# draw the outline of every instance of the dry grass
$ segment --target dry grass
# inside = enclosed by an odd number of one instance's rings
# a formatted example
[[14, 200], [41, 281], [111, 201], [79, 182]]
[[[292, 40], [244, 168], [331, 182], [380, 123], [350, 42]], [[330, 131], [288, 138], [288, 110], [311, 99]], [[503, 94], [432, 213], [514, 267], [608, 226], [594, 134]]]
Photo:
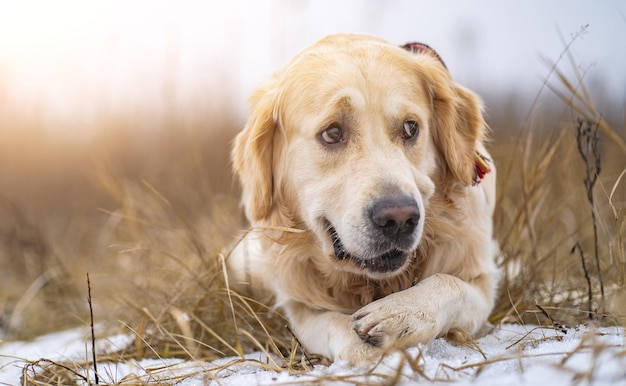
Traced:
[[[135, 343], [109, 360], [182, 357], [203, 360], [242, 355], [252, 351], [264, 351], [271, 360], [258, 366], [300, 374], [325, 359], [304, 354], [280, 313], [227, 289], [224, 266], [230, 248], [246, 227], [238, 207], [236, 190], [231, 181], [228, 160], [229, 141], [245, 119], [198, 111], [194, 117], [170, 115], [162, 124], [164, 131], [138, 131], [134, 126], [137, 116], [123, 113], [98, 117], [95, 138], [77, 143], [47, 136], [40, 128], [59, 123], [7, 113], [4, 124], [17, 128], [2, 139], [0, 159], [0, 266], [5, 267], [0, 273], [0, 327], [5, 340], [31, 337], [49, 331], [88, 323], [85, 272], [90, 272], [96, 322], [135, 335]], [[505, 272], [500, 298], [491, 319], [495, 323], [507, 322], [559, 326], [589, 322], [590, 314], [596, 324], [626, 323], [626, 256], [626, 192], [624, 132], [626, 128], [594, 106], [580, 74], [570, 82], [555, 64], [550, 71], [550, 87], [565, 103], [552, 102], [549, 114], [532, 109], [525, 122], [504, 123], [517, 129], [494, 127], [496, 138], [491, 150], [499, 169], [496, 234], [503, 251], [500, 262]], [[594, 191], [594, 208], [590, 207], [584, 183], [585, 164], [577, 152], [576, 129], [578, 117], [599, 126], [602, 170]], [[90, 363], [62, 364], [44, 361], [30, 364], [24, 369], [24, 384], [54, 384], [79, 379]], [[507, 108], [488, 102], [493, 115]], [[419, 374], [418, 359], [406, 357], [404, 363], [413, 364]], [[593, 232], [592, 211], [597, 221], [597, 244]], [[607, 300], [600, 298], [600, 272]], [[382, 377], [380, 383], [395, 384], [394, 379]], [[596, 248], [600, 271], [596, 269], [594, 252]], [[506, 118], [496, 116], [491, 118], [502, 123]], [[137, 380], [127, 380], [126, 384], [142, 384]], [[593, 300], [589, 312], [589, 289]]]
[[[507, 144], [505, 138], [494, 150], [499, 161], [499, 207], [496, 214], [497, 235], [503, 249], [503, 266], [505, 270], [502, 297], [492, 318], [494, 320], [541, 323], [559, 321], [564, 324], [574, 325], [591, 319], [603, 323], [624, 323], [626, 267], [625, 251], [626, 211], [626, 189], [623, 178], [626, 167], [626, 146], [623, 139], [626, 126], [622, 123], [621, 134], [614, 130], [593, 103], [583, 77], [566, 49], [561, 56], [568, 58], [575, 71], [574, 80], [570, 81], [559, 67], [559, 63], [547, 62], [550, 71], [545, 85], [563, 102], [562, 113], [554, 128], [540, 127], [534, 122], [543, 122], [530, 114], [519, 136]], [[599, 128], [601, 135], [596, 158], [584, 157], [577, 142], [584, 128]], [[598, 181], [597, 187], [587, 183], [589, 178]], [[503, 174], [518, 177], [514, 180], [502, 178]], [[508, 157], [500, 155], [501, 150], [507, 151]]]

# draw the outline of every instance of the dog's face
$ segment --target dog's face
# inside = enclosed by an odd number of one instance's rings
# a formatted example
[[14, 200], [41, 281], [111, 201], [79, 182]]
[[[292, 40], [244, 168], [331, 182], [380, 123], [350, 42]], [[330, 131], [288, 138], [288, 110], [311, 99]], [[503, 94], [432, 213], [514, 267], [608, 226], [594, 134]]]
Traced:
[[484, 127], [478, 100], [474, 95], [454, 84], [441, 62], [433, 55], [411, 53], [377, 39], [351, 35], [339, 35], [325, 39], [299, 55], [251, 98], [251, 115], [247, 126], [237, 139], [233, 155], [235, 169], [241, 178], [245, 211], [253, 224], [273, 218], [303, 224], [314, 236], [321, 251], [322, 264], [332, 264], [338, 269], [380, 278], [401, 272], [421, 239], [429, 199], [435, 192], [435, 181], [451, 184], [470, 184], [473, 176], [474, 144], [482, 135]]

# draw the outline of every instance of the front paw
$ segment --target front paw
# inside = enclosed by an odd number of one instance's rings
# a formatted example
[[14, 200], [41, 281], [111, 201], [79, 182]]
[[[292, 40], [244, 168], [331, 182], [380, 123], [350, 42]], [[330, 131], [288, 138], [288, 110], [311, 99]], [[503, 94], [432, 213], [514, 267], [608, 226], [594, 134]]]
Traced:
[[436, 313], [415, 303], [402, 301], [389, 296], [364, 306], [352, 315], [353, 328], [363, 342], [375, 347], [386, 349], [391, 347], [404, 348], [422, 343], [428, 343], [437, 337], [441, 332], [437, 322]]
[[346, 347], [337, 354], [335, 359], [344, 362], [351, 367], [367, 368], [375, 366], [382, 358], [384, 354], [383, 350], [370, 344], [366, 344], [360, 341], [357, 341], [353, 344]]

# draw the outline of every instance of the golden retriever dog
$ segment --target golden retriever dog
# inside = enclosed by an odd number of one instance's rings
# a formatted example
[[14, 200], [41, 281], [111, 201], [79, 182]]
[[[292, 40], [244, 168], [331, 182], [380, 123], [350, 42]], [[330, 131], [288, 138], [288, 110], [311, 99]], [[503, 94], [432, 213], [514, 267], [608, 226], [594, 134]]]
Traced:
[[231, 158], [242, 187], [242, 203], [252, 228], [235, 247], [228, 260], [230, 286], [262, 300], [272, 299], [285, 313], [305, 350], [357, 366], [375, 363], [387, 349], [412, 347], [455, 331], [473, 335], [484, 325], [493, 307], [498, 278], [495, 257], [499, 250], [492, 236], [492, 218], [495, 200], [495, 169], [483, 144], [488, 131], [478, 96], [454, 82], [440, 57], [426, 45], [415, 43], [402, 48], [371, 36], [342, 34], [326, 37], [299, 54], [251, 95], [249, 119], [244, 129], [236, 138]]

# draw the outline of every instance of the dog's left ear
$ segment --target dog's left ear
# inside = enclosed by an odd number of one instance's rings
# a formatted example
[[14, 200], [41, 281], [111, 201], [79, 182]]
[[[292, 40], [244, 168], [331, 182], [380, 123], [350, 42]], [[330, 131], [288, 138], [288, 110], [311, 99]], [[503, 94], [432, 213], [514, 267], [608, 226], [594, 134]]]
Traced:
[[428, 46], [416, 43], [412, 43], [410, 47], [402, 47], [417, 54], [420, 70], [420, 76], [425, 77], [427, 88], [431, 96], [433, 116], [432, 131], [435, 144], [444, 157], [448, 171], [458, 181], [467, 186], [471, 185], [476, 183], [477, 163], [477, 144], [485, 139], [488, 129], [482, 113], [482, 103], [477, 95], [454, 82], [445, 65], [437, 53]]
[[443, 78], [443, 74], [438, 74], [439, 79], [433, 79], [433, 86], [431, 90], [433, 103], [434, 119], [433, 137], [436, 144], [444, 156], [448, 167], [453, 176], [467, 186], [476, 183], [477, 144], [483, 141], [487, 132], [487, 126], [482, 114], [482, 103], [476, 94], [453, 82], [449, 76]]

